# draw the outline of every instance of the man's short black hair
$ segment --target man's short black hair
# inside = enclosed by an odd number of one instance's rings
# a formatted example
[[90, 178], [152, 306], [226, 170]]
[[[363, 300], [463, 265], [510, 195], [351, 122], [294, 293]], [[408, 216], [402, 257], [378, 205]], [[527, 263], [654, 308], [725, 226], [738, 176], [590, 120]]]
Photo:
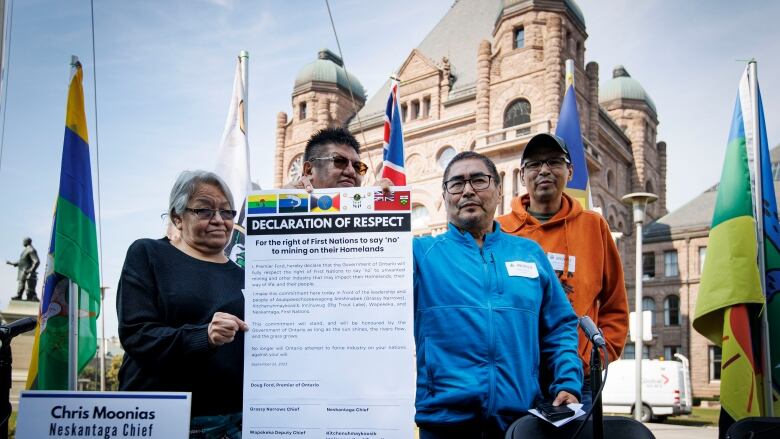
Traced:
[[470, 151], [464, 151], [455, 155], [446, 166], [443, 177], [443, 183], [447, 181], [451, 166], [455, 163], [459, 161], [473, 159], [477, 159], [482, 161], [488, 169], [496, 183], [496, 187], [500, 187], [500, 177], [493, 161], [489, 158], [476, 152]]
[[356, 139], [346, 128], [340, 127], [334, 127], [330, 128], [325, 128], [318, 131], [311, 136], [307, 143], [303, 157], [304, 161], [308, 161], [313, 158], [322, 157], [328, 144], [347, 145], [351, 147], [359, 154], [360, 145]]

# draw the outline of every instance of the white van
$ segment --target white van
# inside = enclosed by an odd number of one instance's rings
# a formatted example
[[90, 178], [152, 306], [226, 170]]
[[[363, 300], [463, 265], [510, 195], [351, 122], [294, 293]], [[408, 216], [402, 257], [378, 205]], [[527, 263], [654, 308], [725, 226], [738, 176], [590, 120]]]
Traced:
[[[669, 416], [675, 416], [683, 414], [690, 414], [692, 410], [692, 400], [690, 378], [687, 366], [688, 360], [680, 354], [681, 361], [642, 360], [642, 400], [643, 404], [642, 417], [642, 422], [648, 422], [654, 419], [661, 420]], [[610, 364], [607, 378], [602, 395], [603, 413], [632, 413], [636, 401], [635, 390], [635, 360], [618, 360]]]

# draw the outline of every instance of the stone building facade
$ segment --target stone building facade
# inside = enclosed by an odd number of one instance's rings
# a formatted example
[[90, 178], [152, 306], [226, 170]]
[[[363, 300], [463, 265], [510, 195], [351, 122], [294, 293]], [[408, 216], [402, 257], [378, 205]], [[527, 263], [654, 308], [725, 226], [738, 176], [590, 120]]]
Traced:
[[[574, 59], [574, 82], [594, 206], [602, 212], [616, 236], [624, 263], [630, 306], [633, 301], [635, 239], [630, 209], [620, 199], [629, 192], [648, 191], [658, 194], [660, 199], [647, 210], [651, 221], [666, 214], [666, 143], [657, 141], [656, 134], [659, 121], [655, 105], [641, 85], [621, 65], [613, 69], [612, 78], [599, 87], [599, 64], [585, 61], [587, 34], [584, 15], [573, 0], [457, 0], [428, 36], [401, 61], [396, 76], [400, 78], [399, 99], [403, 116], [407, 181], [412, 188], [413, 230], [416, 234], [436, 234], [446, 229], [446, 214], [442, 200], [441, 179], [445, 165], [458, 151], [473, 150], [489, 156], [496, 164], [502, 179], [504, 198], [497, 213], [508, 212], [512, 197], [526, 193], [520, 179], [520, 156], [530, 138], [540, 132], [554, 132], [564, 92], [565, 60]], [[370, 185], [381, 172], [384, 109], [389, 92], [389, 81], [369, 98], [357, 78], [348, 75], [340, 58], [324, 49], [315, 61], [303, 67], [296, 78], [292, 96], [292, 113], [280, 112], [277, 119], [275, 186], [279, 187], [299, 175], [306, 141], [316, 129], [334, 125], [348, 126], [363, 146], [361, 156], [375, 174], [365, 178]]]

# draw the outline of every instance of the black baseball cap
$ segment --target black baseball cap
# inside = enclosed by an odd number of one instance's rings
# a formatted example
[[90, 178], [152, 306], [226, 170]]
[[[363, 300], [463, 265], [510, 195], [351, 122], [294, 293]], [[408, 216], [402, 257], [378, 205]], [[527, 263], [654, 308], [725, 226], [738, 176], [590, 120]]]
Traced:
[[531, 138], [524, 150], [521, 157], [521, 163], [523, 163], [529, 154], [543, 147], [549, 147], [561, 150], [565, 155], [567, 159], [571, 162], [570, 154], [567, 146], [564, 140], [560, 137], [553, 134], [545, 133], [540, 133]]

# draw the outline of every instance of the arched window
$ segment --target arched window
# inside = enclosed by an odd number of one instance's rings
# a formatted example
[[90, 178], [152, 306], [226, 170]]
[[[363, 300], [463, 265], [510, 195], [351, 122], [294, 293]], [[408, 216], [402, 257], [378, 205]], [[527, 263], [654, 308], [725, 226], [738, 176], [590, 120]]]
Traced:
[[517, 197], [519, 194], [520, 187], [521, 183], [520, 178], [520, 170], [516, 168], [513, 172], [512, 187], [512, 197]]
[[415, 204], [412, 209], [411, 214], [411, 226], [413, 230], [415, 229], [428, 228], [430, 220], [430, 216], [429, 212], [427, 208], [421, 204]]
[[514, 30], [513, 41], [514, 39], [514, 48], [523, 48], [524, 46], [525, 36], [524, 29], [523, 27], [519, 27]]
[[665, 326], [679, 326], [680, 322], [680, 308], [679, 297], [675, 295], [670, 295], [665, 298], [664, 303], [664, 322]]
[[441, 169], [445, 169], [448, 164], [453, 157], [457, 154], [456, 150], [450, 146], [446, 146], [440, 151], [437, 158], [437, 162]]
[[505, 202], [505, 197], [504, 195], [506, 191], [505, 190], [506, 187], [505, 182], [505, 172], [501, 171], [499, 175], [501, 188], [502, 188], [501, 194], [498, 207], [498, 215], [503, 215], [505, 210], [504, 206]]
[[655, 327], [656, 321], [655, 313], [656, 307], [655, 302], [653, 298], [649, 297], [644, 297], [642, 300], [642, 311], [651, 311], [651, 325]]
[[517, 99], [508, 106], [504, 114], [504, 120], [503, 127], [506, 128], [531, 122], [531, 107], [530, 102], [525, 99]]
[[606, 175], [607, 179], [607, 186], [609, 190], [614, 190], [614, 174], [612, 170], [608, 170]]
[[654, 186], [651, 180], [648, 179], [646, 182], [645, 187], [645, 191], [650, 193], [654, 193]]

